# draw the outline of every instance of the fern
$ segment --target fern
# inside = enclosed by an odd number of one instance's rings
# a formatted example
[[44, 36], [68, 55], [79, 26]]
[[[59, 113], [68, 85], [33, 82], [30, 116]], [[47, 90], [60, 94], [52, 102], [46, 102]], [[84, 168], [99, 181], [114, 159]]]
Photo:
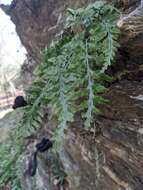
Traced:
[[119, 44], [117, 42], [119, 32], [118, 29], [114, 29], [111, 27], [113, 26], [107, 23], [105, 23], [105, 30], [107, 33], [107, 37], [104, 41], [103, 43], [104, 47], [105, 51], [104, 49], [104, 54], [105, 58], [104, 65], [102, 69], [102, 72], [105, 72], [107, 69], [109, 65], [110, 67], [115, 56], [115, 51], [116, 53], [118, 46], [119, 48]]
[[37, 74], [38, 81], [34, 82], [28, 94], [33, 105], [30, 112], [28, 110], [28, 122], [24, 122], [24, 125], [29, 126], [29, 129], [36, 128], [40, 123], [41, 117], [38, 122], [36, 119], [38, 115], [37, 110], [40, 114], [41, 105], [50, 107], [54, 113], [58, 116], [58, 123], [54, 138], [55, 144], [61, 144], [65, 131], [67, 128], [67, 123], [73, 121], [73, 119], [75, 112], [80, 111], [83, 117], [86, 128], [88, 128], [92, 125], [94, 116], [101, 112], [97, 108], [98, 103], [99, 104], [108, 102], [98, 95], [105, 90], [104, 83], [110, 79], [110, 78], [105, 72], [112, 63], [119, 45], [117, 41], [119, 34], [119, 32], [116, 26], [116, 22], [118, 15], [118, 10], [102, 1], [97, 1], [97, 2], [84, 8], [81, 8], [76, 10], [68, 9], [69, 16], [66, 23], [65, 31], [68, 31], [66, 35], [63, 33], [50, 47], [45, 49], [43, 63], [36, 69], [35, 74]]
[[[97, 107], [98, 104], [102, 104], [108, 102], [99, 95], [106, 91], [104, 84], [112, 80], [110, 76], [105, 73], [108, 67], [113, 63], [117, 49], [119, 45], [117, 41], [119, 36], [119, 32], [116, 26], [116, 21], [119, 14], [117, 10], [103, 1], [98, 1], [95, 3], [90, 5], [85, 8], [81, 8], [76, 10], [68, 9], [68, 16], [65, 27], [64, 32], [59, 35], [49, 48], [45, 48], [43, 52], [43, 63], [37, 67], [35, 71], [36, 79], [27, 91], [27, 97], [28, 105], [25, 109], [24, 115], [22, 120], [13, 132], [14, 141], [9, 141], [9, 151], [5, 152], [2, 145], [0, 145], [0, 152], [5, 154], [4, 158], [1, 156], [2, 163], [0, 166], [2, 166], [1, 172], [2, 176], [0, 183], [1, 185], [11, 180], [12, 180], [15, 187], [19, 185], [19, 179], [16, 173], [16, 161], [24, 149], [23, 142], [24, 138], [31, 135], [36, 132], [38, 128], [42, 126], [44, 115], [44, 109], [48, 107], [58, 118], [58, 124], [53, 139], [55, 143], [55, 149], [57, 150], [62, 145], [66, 130], [68, 126], [68, 123], [73, 121], [76, 112], [80, 112], [83, 118], [84, 125], [87, 129], [93, 125], [95, 114], [100, 114], [100, 111]], [[10, 152], [14, 150], [15, 153], [10, 156]], [[14, 181], [13, 175], [16, 180]], [[6, 158], [7, 162], [4, 161]]]
[[[47, 94], [47, 96], [51, 98], [50, 100], [49, 98], [49, 103], [48, 105], [52, 107], [54, 112], [58, 115], [59, 115], [59, 125], [56, 131], [56, 137], [58, 136], [58, 138], [57, 138], [53, 137], [53, 138], [55, 142], [55, 146], [60, 143], [64, 136], [64, 131], [67, 127], [67, 123], [68, 121], [72, 121], [73, 116], [71, 112], [70, 111], [68, 103], [68, 97], [65, 95], [71, 90], [69, 85], [69, 87], [68, 87], [70, 80], [65, 71], [68, 63], [67, 58], [62, 55], [58, 56], [54, 64], [56, 64], [55, 66], [56, 72], [51, 72], [50, 76], [49, 77], [50, 83], [49, 88]], [[67, 82], [68, 80], [68, 85], [66, 84]]]

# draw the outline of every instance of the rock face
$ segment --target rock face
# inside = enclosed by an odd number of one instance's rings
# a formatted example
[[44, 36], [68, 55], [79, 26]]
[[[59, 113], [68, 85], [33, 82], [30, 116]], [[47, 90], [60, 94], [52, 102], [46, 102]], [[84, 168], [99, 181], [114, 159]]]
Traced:
[[[60, 165], [55, 167], [58, 171], [61, 165], [66, 174], [65, 179], [68, 184], [68, 187], [62, 186], [63, 189], [68, 190], [134, 190], [143, 190], [143, 169], [142, 171], [143, 163], [143, 82], [122, 80], [121, 82], [112, 85], [105, 97], [109, 99], [112, 102], [108, 105], [101, 106], [103, 113], [103, 115], [97, 118], [95, 122], [95, 130], [87, 132], [83, 130], [77, 120], [77, 124], [73, 123], [70, 128], [66, 137], [64, 146], [62, 150], [59, 154]], [[39, 154], [38, 169], [35, 178], [41, 180], [38, 182], [42, 185], [41, 189], [38, 185], [32, 186], [32, 190], [36, 189], [41, 190], [45, 183], [46, 190], [58, 190], [58, 186], [55, 186], [54, 180], [55, 178], [51, 162], [55, 157], [49, 153], [45, 153], [43, 156]], [[28, 177], [24, 176], [24, 185], [26, 190], [30, 190], [31, 184], [33, 184], [33, 179]], [[49, 136], [48, 132], [49, 128], [49, 123], [45, 125], [47, 133], [43, 132]], [[96, 126], [100, 127], [100, 131], [96, 132]], [[63, 174], [58, 172], [58, 178]], [[39, 171], [40, 173], [41, 178], [39, 178]], [[58, 163], [57, 159], [54, 163]]]
[[[143, 31], [142, 2], [137, 0], [127, 1], [118, 1], [118, 0], [113, 3], [122, 10], [123, 14], [118, 22], [118, 26], [122, 29], [121, 44], [122, 44], [121, 49], [125, 49], [129, 54], [121, 52], [122, 58], [122, 61], [119, 56], [119, 63], [126, 67], [126, 70], [124, 67], [124, 72], [118, 73], [118, 78], [122, 82], [117, 82], [111, 86], [106, 96], [111, 102], [109, 105], [101, 106], [103, 113], [102, 117], [96, 118], [95, 125], [95, 131], [85, 132], [82, 128], [78, 127], [80, 123], [75, 123], [68, 132], [63, 150], [59, 153], [59, 159], [64, 170], [67, 175], [65, 179], [68, 184], [68, 187], [62, 186], [54, 186], [55, 182], [51, 176], [52, 170], [48, 165], [49, 161], [48, 157], [46, 157], [47, 165], [45, 165], [44, 159], [40, 159], [39, 169], [41, 180], [39, 177], [39, 172], [35, 178], [40, 180], [38, 185], [31, 187], [32, 182], [31, 178], [27, 183], [27, 179], [24, 175], [25, 186], [27, 190], [33, 189], [42, 190], [58, 190], [62, 189], [67, 190], [136, 190], [143, 190], [143, 102], [143, 54], [142, 50], [143, 46]], [[41, 50], [46, 46], [50, 44], [57, 32], [59, 32], [63, 25], [65, 12], [67, 7], [76, 7], [88, 4], [94, 1], [86, 0], [15, 0], [10, 7], [2, 7], [10, 16], [15, 25], [22, 42], [26, 48], [28, 52], [38, 64], [41, 60]], [[98, 126], [99, 131], [96, 131], [96, 126]], [[57, 177], [61, 177], [59, 173]], [[120, 79], [129, 79], [127, 80], [122, 80]], [[41, 184], [44, 186], [37, 186]]]
[[100, 133], [97, 135], [92, 132], [88, 134], [83, 132], [83, 130], [78, 129], [72, 125], [72, 130], [68, 134], [67, 139], [63, 150], [60, 155], [60, 157], [63, 162], [65, 170], [68, 175], [69, 185], [71, 190], [115, 190], [123, 189], [124, 190], [143, 190], [143, 173], [142, 169], [143, 165], [143, 118], [143, 82], [131, 81], [126, 81], [124, 80], [119, 83], [112, 85], [106, 97], [111, 100], [111, 104], [102, 106], [103, 116], [97, 119], [96, 120], [96, 125], [100, 126]]

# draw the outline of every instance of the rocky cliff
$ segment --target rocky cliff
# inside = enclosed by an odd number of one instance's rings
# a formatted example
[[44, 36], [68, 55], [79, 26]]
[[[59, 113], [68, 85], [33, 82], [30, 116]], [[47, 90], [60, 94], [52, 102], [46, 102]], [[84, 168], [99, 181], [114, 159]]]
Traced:
[[[117, 82], [110, 87], [109, 91], [105, 96], [111, 100], [111, 104], [101, 107], [104, 116], [95, 119], [95, 129], [87, 133], [81, 127], [80, 121], [76, 120], [67, 134], [65, 144], [57, 160], [60, 160], [60, 165], [65, 173], [64, 182], [62, 186], [57, 182], [53, 176], [50, 161], [50, 156], [39, 157], [39, 164], [36, 176], [37, 181], [36, 185], [32, 185], [34, 181], [27, 176], [23, 176], [22, 181], [26, 190], [36, 189], [40, 190], [44, 189], [51, 190], [61, 189], [78, 190], [143, 190], [143, 184], [143, 102], [143, 54], [142, 50], [143, 46], [143, 18], [142, 13], [143, 11], [142, 2], [134, 0], [130, 1], [114, 1], [115, 6], [121, 9], [122, 15], [117, 24], [122, 29], [121, 43], [121, 47], [118, 55], [117, 64], [112, 70], [117, 76]], [[65, 17], [65, 12], [68, 7], [77, 7], [93, 2], [89, 0], [37, 0], [14, 0], [9, 8], [2, 6], [9, 15], [16, 26], [16, 30], [20, 37], [29, 54], [39, 63], [41, 59], [41, 50], [46, 46], [50, 44], [54, 37], [62, 28]], [[50, 136], [49, 127], [52, 124], [48, 121], [44, 127], [45, 135]], [[96, 125], [98, 129], [100, 130], [96, 131]]]

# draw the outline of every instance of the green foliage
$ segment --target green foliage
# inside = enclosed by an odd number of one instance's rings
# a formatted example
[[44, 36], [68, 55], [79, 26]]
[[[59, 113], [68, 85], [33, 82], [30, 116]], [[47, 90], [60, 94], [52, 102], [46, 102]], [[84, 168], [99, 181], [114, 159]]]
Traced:
[[37, 67], [35, 71], [36, 79], [27, 91], [27, 100], [29, 104], [25, 109], [23, 119], [14, 131], [12, 135], [15, 139], [9, 143], [8, 147], [5, 145], [3, 150], [3, 145], [0, 145], [0, 159], [2, 160], [0, 164], [0, 173], [2, 173], [0, 183], [3, 184], [9, 180], [12, 180], [14, 185], [13, 190], [19, 188], [19, 180], [16, 176], [16, 169], [15, 167], [16, 161], [23, 150], [22, 142], [24, 138], [36, 132], [37, 129], [41, 126], [44, 115], [44, 108], [49, 107], [54, 114], [58, 116], [58, 125], [53, 138], [56, 151], [62, 143], [69, 122], [73, 121], [76, 112], [80, 112], [82, 116], [86, 130], [87, 129], [92, 126], [95, 115], [100, 113], [100, 111], [97, 107], [98, 104], [102, 104], [108, 102], [99, 95], [107, 90], [106, 89], [104, 84], [111, 81], [111, 77], [106, 74], [106, 70], [113, 62], [117, 49], [119, 46], [118, 41], [119, 31], [116, 26], [116, 22], [119, 13], [115, 8], [102, 1], [97, 1], [96, 3], [92, 4], [85, 8], [81, 8], [76, 10], [68, 9], [69, 16], [68, 16], [64, 32], [58, 36], [57, 40], [52, 43], [50, 47], [45, 49], [43, 53], [43, 63]]
[[53, 138], [55, 142], [55, 146], [61, 144], [68, 121], [69, 122], [73, 121], [74, 114], [79, 110], [82, 115], [86, 129], [92, 126], [94, 115], [101, 113], [100, 112], [97, 107], [98, 104], [106, 103], [106, 100], [99, 95], [106, 90], [103, 83], [109, 82], [110, 78], [106, 73], [107, 68], [112, 64], [116, 52], [119, 45], [117, 41], [119, 35], [119, 31], [116, 26], [116, 21], [119, 13], [115, 8], [102, 1], [97, 1], [97, 2], [85, 8], [81, 8], [76, 10], [68, 9], [69, 16], [66, 23], [65, 30], [58, 40], [52, 44], [49, 48], [45, 49], [44, 54], [44, 61], [36, 70], [37, 77], [45, 81], [49, 82], [46, 92], [46, 101], [43, 100], [46, 105], [52, 108], [53, 112], [58, 116], [59, 125]]
[[0, 180], [0, 189], [2, 189], [4, 185], [8, 183], [10, 179], [11, 183], [10, 185], [13, 187], [12, 190], [19, 190], [21, 189], [20, 180], [17, 175], [17, 173], [15, 169], [15, 165], [17, 160], [18, 159], [20, 154], [21, 154], [23, 149], [22, 148], [21, 143], [18, 143], [17, 141], [10, 139], [5, 142], [3, 142], [0, 146]]

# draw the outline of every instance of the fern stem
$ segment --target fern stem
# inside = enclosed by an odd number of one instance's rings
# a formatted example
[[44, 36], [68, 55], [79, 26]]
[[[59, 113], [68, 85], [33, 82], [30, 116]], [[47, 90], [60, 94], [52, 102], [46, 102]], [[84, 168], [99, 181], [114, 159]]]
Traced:
[[87, 76], [88, 84], [87, 88], [89, 92], [87, 93], [89, 93], [88, 104], [88, 109], [86, 113], [86, 119], [85, 124], [87, 128], [90, 127], [90, 124], [92, 120], [92, 116], [94, 105], [93, 101], [94, 97], [93, 88], [92, 73], [91, 69], [90, 68], [88, 56], [88, 40], [86, 40], [85, 49], [85, 59], [87, 71]]

